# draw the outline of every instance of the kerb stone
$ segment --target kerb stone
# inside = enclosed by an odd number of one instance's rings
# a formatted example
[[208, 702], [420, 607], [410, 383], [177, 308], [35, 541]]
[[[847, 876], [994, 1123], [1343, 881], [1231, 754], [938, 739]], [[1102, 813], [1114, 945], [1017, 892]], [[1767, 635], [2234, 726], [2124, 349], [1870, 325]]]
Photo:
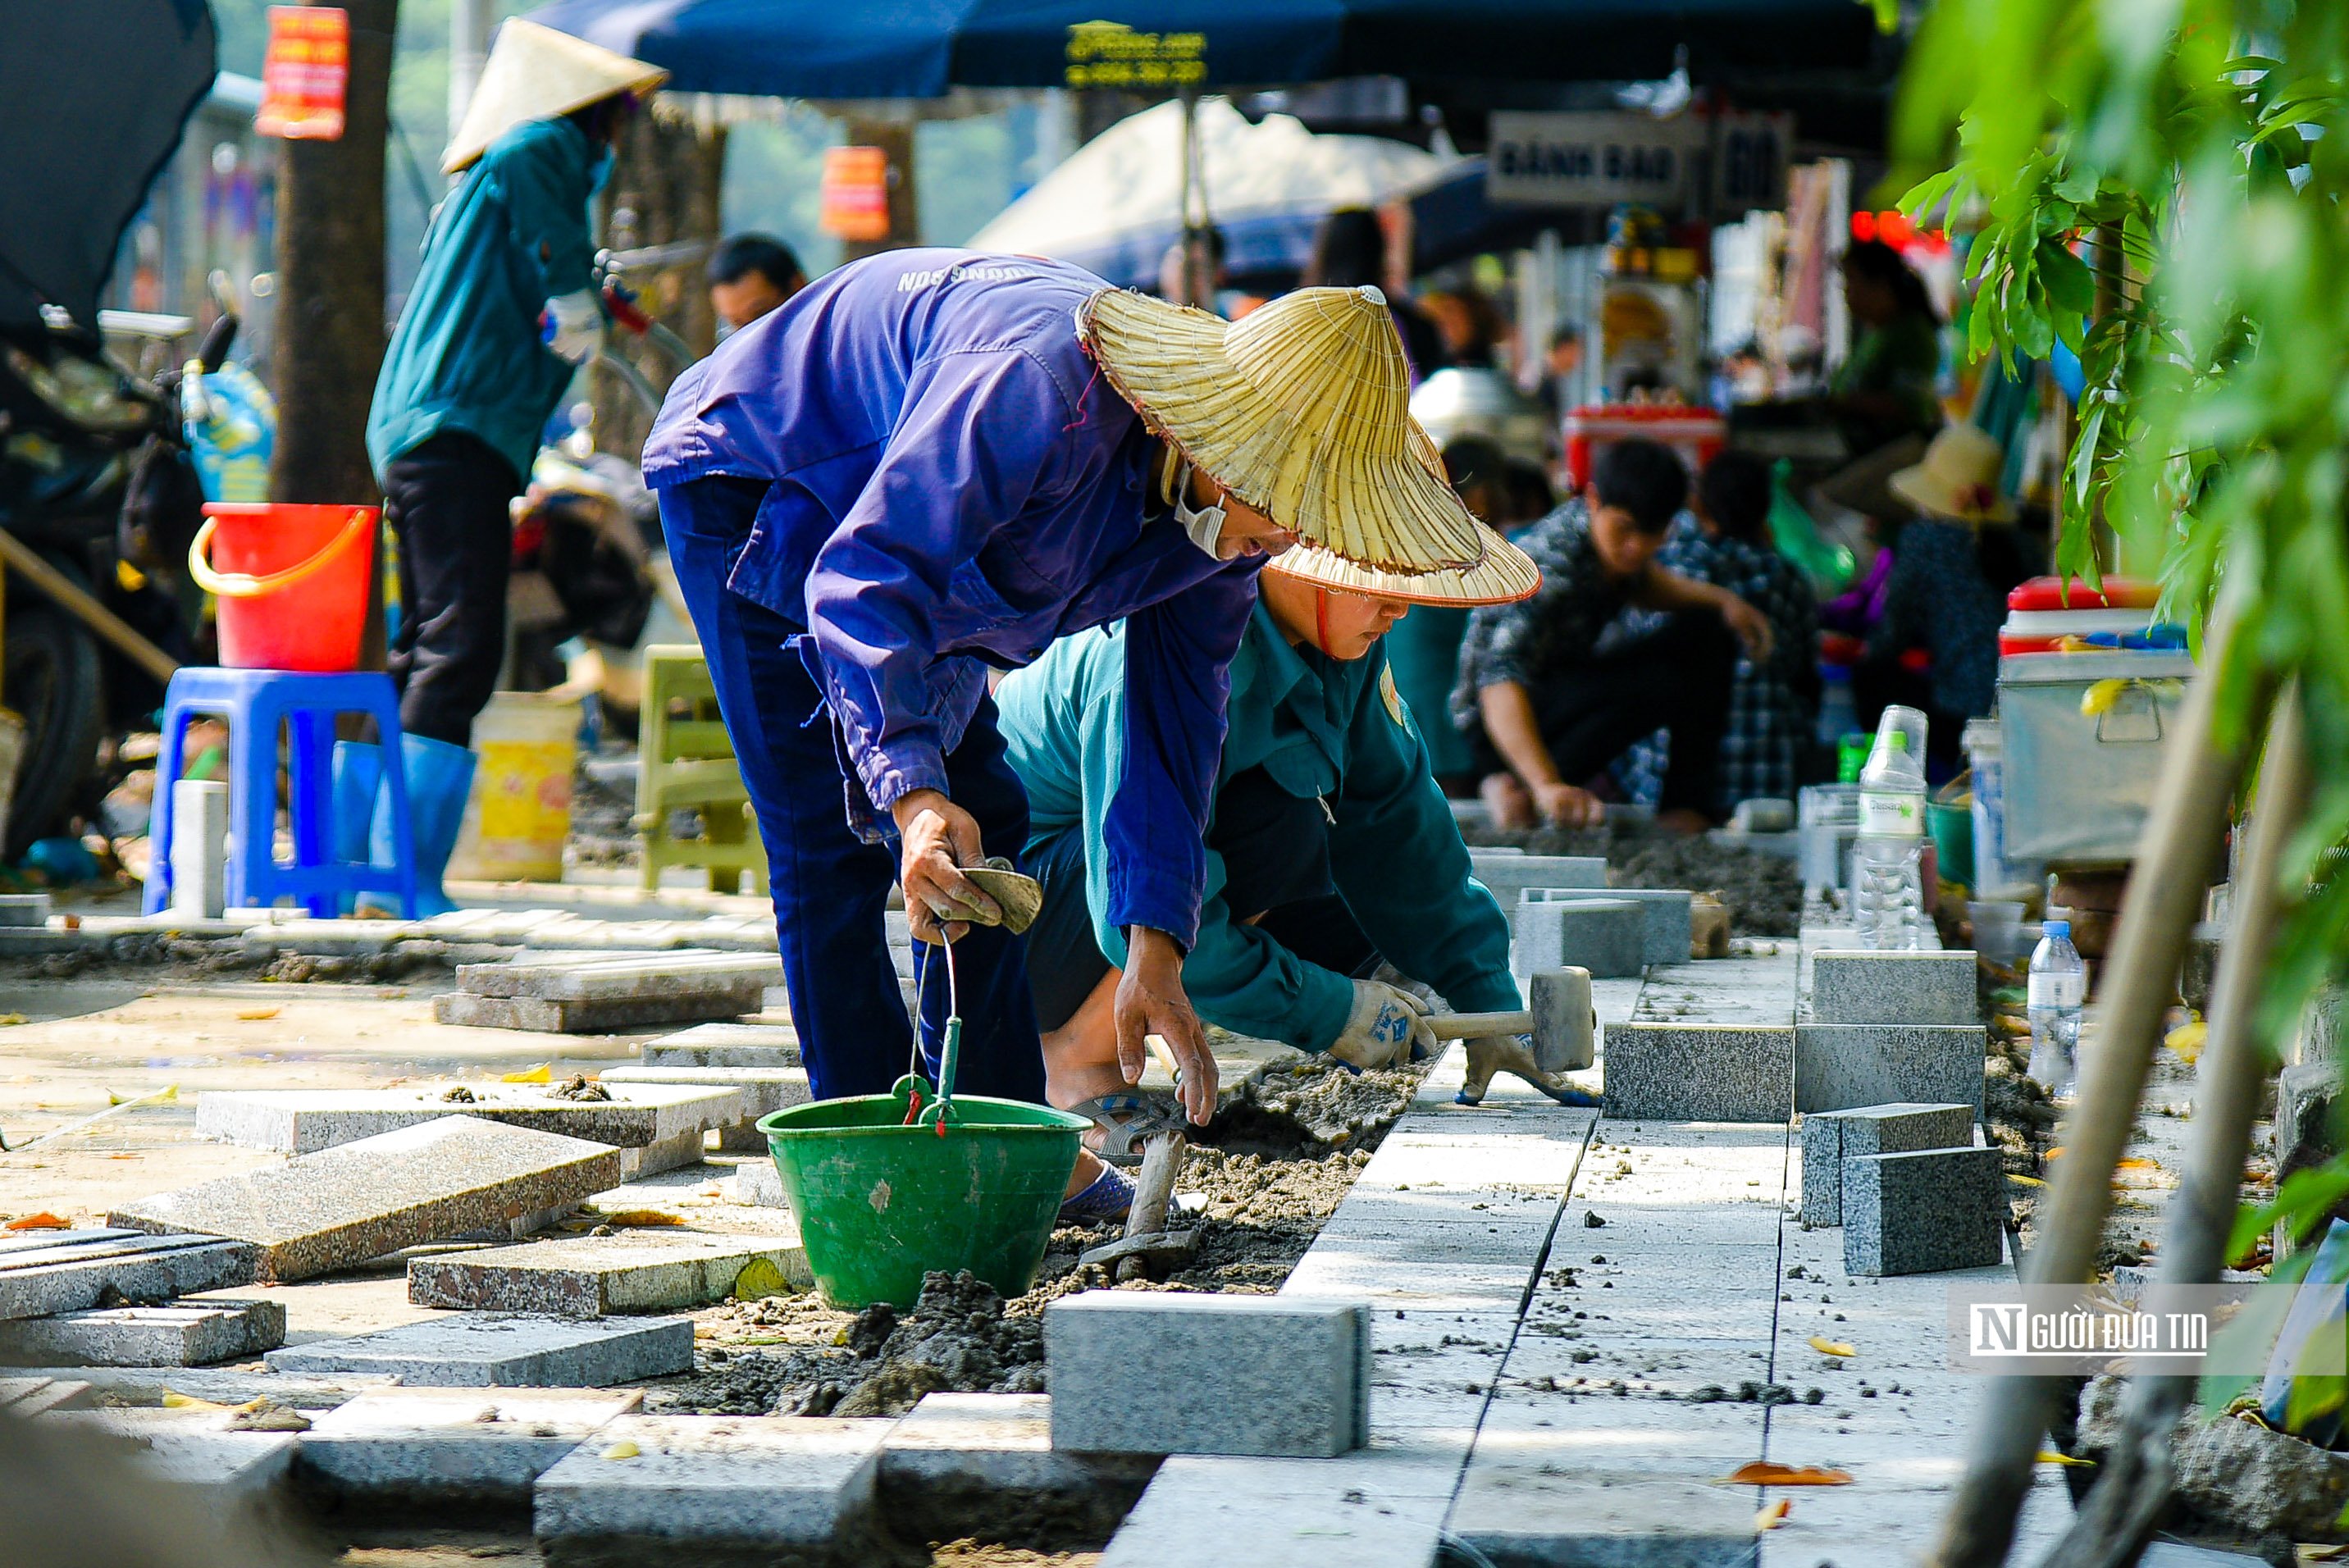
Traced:
[[1549, 899], [1528, 891], [1519, 910], [1512, 952], [1512, 967], [1522, 986], [1536, 973], [1567, 967], [1581, 968], [1596, 978], [1628, 978], [1640, 975], [1648, 960], [1644, 915], [1637, 903], [1606, 895], [1572, 899]]
[[2001, 1151], [1989, 1146], [1868, 1155], [1844, 1160], [1842, 1180], [1845, 1267], [1851, 1275], [1899, 1275], [1993, 1266], [2001, 1262], [2007, 1209]]
[[1802, 1221], [1808, 1225], [1834, 1227], [1842, 1224], [1842, 1169], [1845, 1159], [1868, 1154], [1970, 1147], [1973, 1140], [1973, 1111], [1965, 1105], [1890, 1104], [1846, 1110], [1806, 1113], [1802, 1121]]
[[28, 1377], [0, 1377], [0, 1409], [16, 1418], [26, 1418], [50, 1411], [87, 1408], [94, 1402], [94, 1390], [91, 1384], [78, 1380]]
[[736, 1166], [733, 1182], [733, 1201], [741, 1204], [788, 1210], [790, 1205], [778, 1171], [771, 1159], [745, 1160]]
[[329, 1495], [337, 1505], [527, 1508], [536, 1479], [611, 1421], [634, 1413], [641, 1406], [642, 1391], [564, 1388], [498, 1391], [430, 1387], [368, 1388], [347, 1403], [314, 1417], [311, 1430], [302, 1436], [296, 1460], [296, 1479]]
[[1794, 1111], [1795, 1029], [1786, 1026], [1626, 1022], [1605, 1026], [1603, 1049], [1605, 1115], [1614, 1119], [1721, 1122], [1785, 1122]]
[[1371, 1357], [1368, 1305], [1360, 1302], [1296, 1301], [1269, 1296], [1160, 1294], [1096, 1290], [1061, 1298], [1046, 1308], [1045, 1335], [1053, 1448], [1091, 1452], [1332, 1457], [1367, 1441]]
[[1493, 892], [1506, 913], [1514, 920], [1518, 913], [1520, 892], [1528, 888], [1605, 890], [1607, 880], [1607, 861], [1599, 857], [1542, 856], [1487, 848], [1471, 848], [1472, 876]]
[[641, 1061], [647, 1067], [735, 1068], [783, 1069], [802, 1068], [798, 1033], [792, 1024], [703, 1023], [644, 1044]]
[[280, 1531], [296, 1441], [294, 1433], [224, 1430], [227, 1413], [155, 1408], [101, 1408], [57, 1412], [39, 1418], [39, 1424], [110, 1437], [128, 1446], [127, 1461], [150, 1478], [166, 1484], [176, 1503], [229, 1531], [263, 1532]]
[[375, 1333], [279, 1349], [264, 1357], [272, 1371], [297, 1375], [368, 1373], [397, 1377], [411, 1386], [461, 1387], [596, 1387], [690, 1370], [692, 1364], [692, 1321], [683, 1317], [584, 1322], [543, 1317], [482, 1315], [414, 1322]]
[[[307, 1278], [413, 1245], [489, 1232], [520, 1236], [622, 1181], [620, 1151], [607, 1145], [465, 1117], [446, 1118], [293, 1159], [282, 1166], [228, 1177], [130, 1202], [109, 1217], [111, 1223], [153, 1232], [202, 1232], [256, 1244], [258, 1278], [283, 1282]], [[249, 1275], [189, 1290], [250, 1283]]]
[[1650, 965], [1678, 965], [1689, 962], [1693, 955], [1693, 893], [1686, 890], [1610, 888], [1588, 893], [1574, 889], [1534, 889], [1520, 895], [1528, 903], [1592, 898], [1635, 903], [1641, 910], [1643, 923], [1643, 957]]
[[1976, 954], [1971, 951], [1925, 952], [1821, 951], [1812, 956], [1811, 1017], [1818, 1024], [1975, 1025], [1982, 1021], [1976, 1000]]
[[1982, 1026], [1867, 1025], [1802, 1024], [1796, 1027], [1795, 1108], [1805, 1112], [1844, 1109], [1894, 1102], [1966, 1103], [1980, 1116], [1984, 1099], [1986, 1031]]
[[159, 1226], [18, 1233], [0, 1237], [0, 1320], [31, 1319], [88, 1310], [105, 1303], [155, 1304], [192, 1293], [253, 1284], [261, 1260], [254, 1246], [214, 1233], [184, 1233], [183, 1226]]
[[885, 1420], [773, 1417], [754, 1418], [630, 1416], [614, 1421], [539, 1478], [534, 1493], [534, 1532], [548, 1568], [640, 1568], [644, 1563], [694, 1561], [713, 1551], [742, 1557], [833, 1550], [840, 1561], [859, 1561], [849, 1542], [867, 1525], [874, 1504], [882, 1445], [895, 1423]]
[[1109, 1538], [1137, 1500], [1157, 1466], [1155, 1456], [1081, 1454], [1053, 1449], [1049, 1395], [934, 1393], [927, 1396], [889, 1432], [881, 1454], [880, 1495], [893, 1525], [909, 1538], [937, 1541], [985, 1537], [1041, 1552], [1077, 1549]]
[[45, 928], [52, 912], [52, 898], [47, 892], [0, 894], [0, 928]]
[[745, 1270], [760, 1260], [772, 1266], [781, 1283], [805, 1289], [814, 1284], [797, 1236], [733, 1236], [629, 1233], [607, 1237], [575, 1238], [410, 1259], [408, 1268], [408, 1296], [414, 1305], [448, 1309], [541, 1314], [585, 1318], [617, 1314], [688, 1310], [731, 1298]]
[[64, 1367], [196, 1367], [256, 1356], [283, 1344], [285, 1328], [285, 1306], [276, 1300], [208, 1301], [173, 1305], [94, 1309], [44, 1317], [0, 1322], [0, 1361], [21, 1366]]

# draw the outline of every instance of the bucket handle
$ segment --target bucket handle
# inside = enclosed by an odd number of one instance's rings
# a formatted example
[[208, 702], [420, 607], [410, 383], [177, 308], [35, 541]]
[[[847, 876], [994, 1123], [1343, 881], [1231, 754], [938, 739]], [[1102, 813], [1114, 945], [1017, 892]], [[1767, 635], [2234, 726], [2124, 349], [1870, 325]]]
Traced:
[[261, 575], [216, 572], [209, 562], [209, 546], [219, 518], [208, 515], [190, 545], [189, 562], [191, 575], [200, 587], [219, 597], [251, 598], [272, 593], [305, 580], [320, 570], [350, 545], [362, 531], [375, 521], [376, 508], [356, 507], [341, 532], [310, 558], [275, 573]]

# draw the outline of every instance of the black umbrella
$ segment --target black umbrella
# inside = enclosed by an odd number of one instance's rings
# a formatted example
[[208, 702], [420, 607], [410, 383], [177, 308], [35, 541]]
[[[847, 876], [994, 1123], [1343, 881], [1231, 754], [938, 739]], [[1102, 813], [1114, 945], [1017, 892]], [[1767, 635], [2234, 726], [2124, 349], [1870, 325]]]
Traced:
[[43, 304], [61, 307], [86, 326], [94, 325], [98, 296], [112, 269], [120, 238], [215, 77], [216, 33], [204, 0], [53, 0], [10, 5], [0, 59], [0, 136], [7, 147], [8, 172], [0, 181], [0, 328], [37, 323]]

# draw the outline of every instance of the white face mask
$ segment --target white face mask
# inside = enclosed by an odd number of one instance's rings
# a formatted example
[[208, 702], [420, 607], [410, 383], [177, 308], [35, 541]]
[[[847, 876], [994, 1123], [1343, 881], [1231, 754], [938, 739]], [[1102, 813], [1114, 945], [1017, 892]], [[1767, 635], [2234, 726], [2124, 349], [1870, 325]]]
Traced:
[[1188, 501], [1188, 487], [1193, 467], [1185, 463], [1174, 485], [1173, 501], [1174, 518], [1195, 546], [1211, 558], [1220, 559], [1218, 545], [1226, 520], [1226, 510], [1220, 503], [1195, 509]]

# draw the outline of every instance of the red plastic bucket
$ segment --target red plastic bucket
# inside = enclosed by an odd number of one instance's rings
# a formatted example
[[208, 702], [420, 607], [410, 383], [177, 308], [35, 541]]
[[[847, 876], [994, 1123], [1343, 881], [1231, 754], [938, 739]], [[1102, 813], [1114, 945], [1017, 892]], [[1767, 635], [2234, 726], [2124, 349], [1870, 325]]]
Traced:
[[368, 600], [378, 508], [367, 506], [215, 502], [204, 505], [205, 521], [190, 549], [190, 570], [196, 583], [217, 597], [220, 662], [227, 667], [328, 673], [351, 671], [357, 664]]

